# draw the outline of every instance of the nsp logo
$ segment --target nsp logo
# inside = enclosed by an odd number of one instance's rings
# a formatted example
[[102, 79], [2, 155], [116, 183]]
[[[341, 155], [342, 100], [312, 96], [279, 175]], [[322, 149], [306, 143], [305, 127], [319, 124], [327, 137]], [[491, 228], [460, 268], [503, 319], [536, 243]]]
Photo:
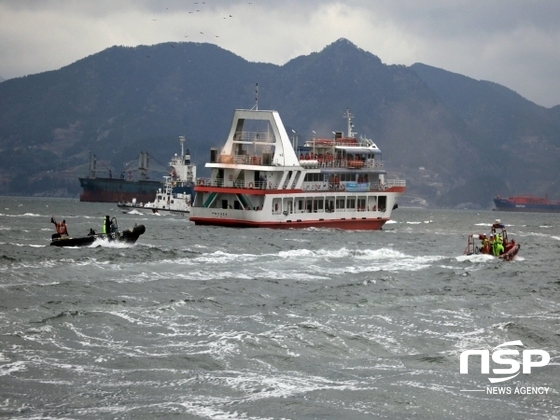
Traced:
[[[524, 347], [523, 343], [519, 340], [504, 343], [492, 349], [492, 361], [497, 364], [502, 365], [509, 365], [509, 368], [496, 368], [492, 369], [493, 374], [500, 375], [512, 375], [505, 377], [492, 377], [488, 379], [492, 383], [497, 383], [506, 381], [514, 378], [520, 373], [521, 365], [523, 374], [530, 374], [532, 367], [539, 367], [546, 366], [550, 360], [550, 356], [547, 351], [535, 349], [522, 351], [522, 364], [514, 359], [505, 356], [519, 356], [520, 352], [515, 349], [502, 349], [502, 347], [515, 346]], [[481, 374], [490, 374], [490, 350], [468, 350], [460, 353], [460, 374], [468, 374], [468, 368], [469, 356], [480, 356]], [[533, 360], [533, 356], [538, 358], [540, 355], [540, 360]]]

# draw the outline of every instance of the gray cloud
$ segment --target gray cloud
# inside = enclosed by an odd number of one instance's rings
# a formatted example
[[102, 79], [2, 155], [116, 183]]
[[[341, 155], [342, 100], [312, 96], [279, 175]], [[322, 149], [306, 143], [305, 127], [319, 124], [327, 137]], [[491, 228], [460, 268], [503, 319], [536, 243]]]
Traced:
[[121, 1], [98, 0], [94, 2], [66, 0], [26, 1], [0, 0], [0, 77], [9, 78], [56, 69], [114, 45], [149, 45], [165, 42], [193, 41], [214, 43], [249, 60], [282, 64], [297, 56], [319, 50], [339, 38], [344, 37], [390, 64], [410, 64], [421, 62], [475, 78], [489, 80], [505, 85], [538, 104], [548, 106], [560, 104], [560, 56], [557, 52], [560, 41], [560, 3], [555, 0], [544, 1], [502, 0], [493, 1], [465, 0], [417, 0], [373, 1], [369, 0], [323, 1], [214, 0], [198, 1], [167, 0]]

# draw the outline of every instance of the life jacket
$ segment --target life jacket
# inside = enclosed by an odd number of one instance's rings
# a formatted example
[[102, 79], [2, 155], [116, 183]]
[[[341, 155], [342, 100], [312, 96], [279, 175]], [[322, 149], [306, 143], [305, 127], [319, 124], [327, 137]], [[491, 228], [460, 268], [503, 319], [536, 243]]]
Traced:
[[67, 230], [65, 224], [61, 223], [56, 223], [56, 230], [59, 235], [67, 235]]

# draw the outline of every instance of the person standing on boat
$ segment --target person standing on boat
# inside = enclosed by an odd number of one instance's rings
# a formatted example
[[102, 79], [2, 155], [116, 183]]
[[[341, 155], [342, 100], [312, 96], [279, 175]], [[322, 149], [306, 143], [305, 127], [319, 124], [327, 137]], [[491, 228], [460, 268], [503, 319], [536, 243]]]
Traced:
[[503, 242], [502, 238], [500, 234], [496, 234], [494, 238], [493, 247], [493, 252], [494, 256], [497, 256], [502, 255], [500, 254], [504, 252]]
[[488, 237], [485, 235], [480, 235], [481, 243], [480, 248], [480, 252], [484, 254], [489, 254], [490, 252], [490, 243]]
[[68, 236], [68, 233], [66, 223], [64, 219], [62, 222], [58, 223], [55, 221], [54, 217], [51, 217], [51, 223], [55, 224], [55, 226], [57, 234], [59, 237], [64, 235]]
[[110, 221], [110, 216], [108, 215], [106, 215], [103, 220], [102, 229], [102, 234], [106, 234], [109, 233], [110, 229], [111, 222]]

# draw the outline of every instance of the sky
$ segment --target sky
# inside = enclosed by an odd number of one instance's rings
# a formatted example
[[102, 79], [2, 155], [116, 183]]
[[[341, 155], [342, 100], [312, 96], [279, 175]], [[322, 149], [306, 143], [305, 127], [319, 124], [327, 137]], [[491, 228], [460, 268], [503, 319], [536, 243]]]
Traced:
[[550, 107], [560, 104], [560, 0], [341, 0], [208, 0], [204, 1], [150, 0], [0, 0], [0, 77], [6, 79], [55, 70], [115, 45], [124, 46], [151, 45], [169, 42], [205, 42], [217, 45], [253, 62], [264, 62], [282, 65], [296, 57], [320, 51], [340, 38], [346, 38], [360, 48], [377, 56], [386, 64], [410, 65], [419, 62], [479, 80], [488, 80], [506, 86], [539, 105]]

